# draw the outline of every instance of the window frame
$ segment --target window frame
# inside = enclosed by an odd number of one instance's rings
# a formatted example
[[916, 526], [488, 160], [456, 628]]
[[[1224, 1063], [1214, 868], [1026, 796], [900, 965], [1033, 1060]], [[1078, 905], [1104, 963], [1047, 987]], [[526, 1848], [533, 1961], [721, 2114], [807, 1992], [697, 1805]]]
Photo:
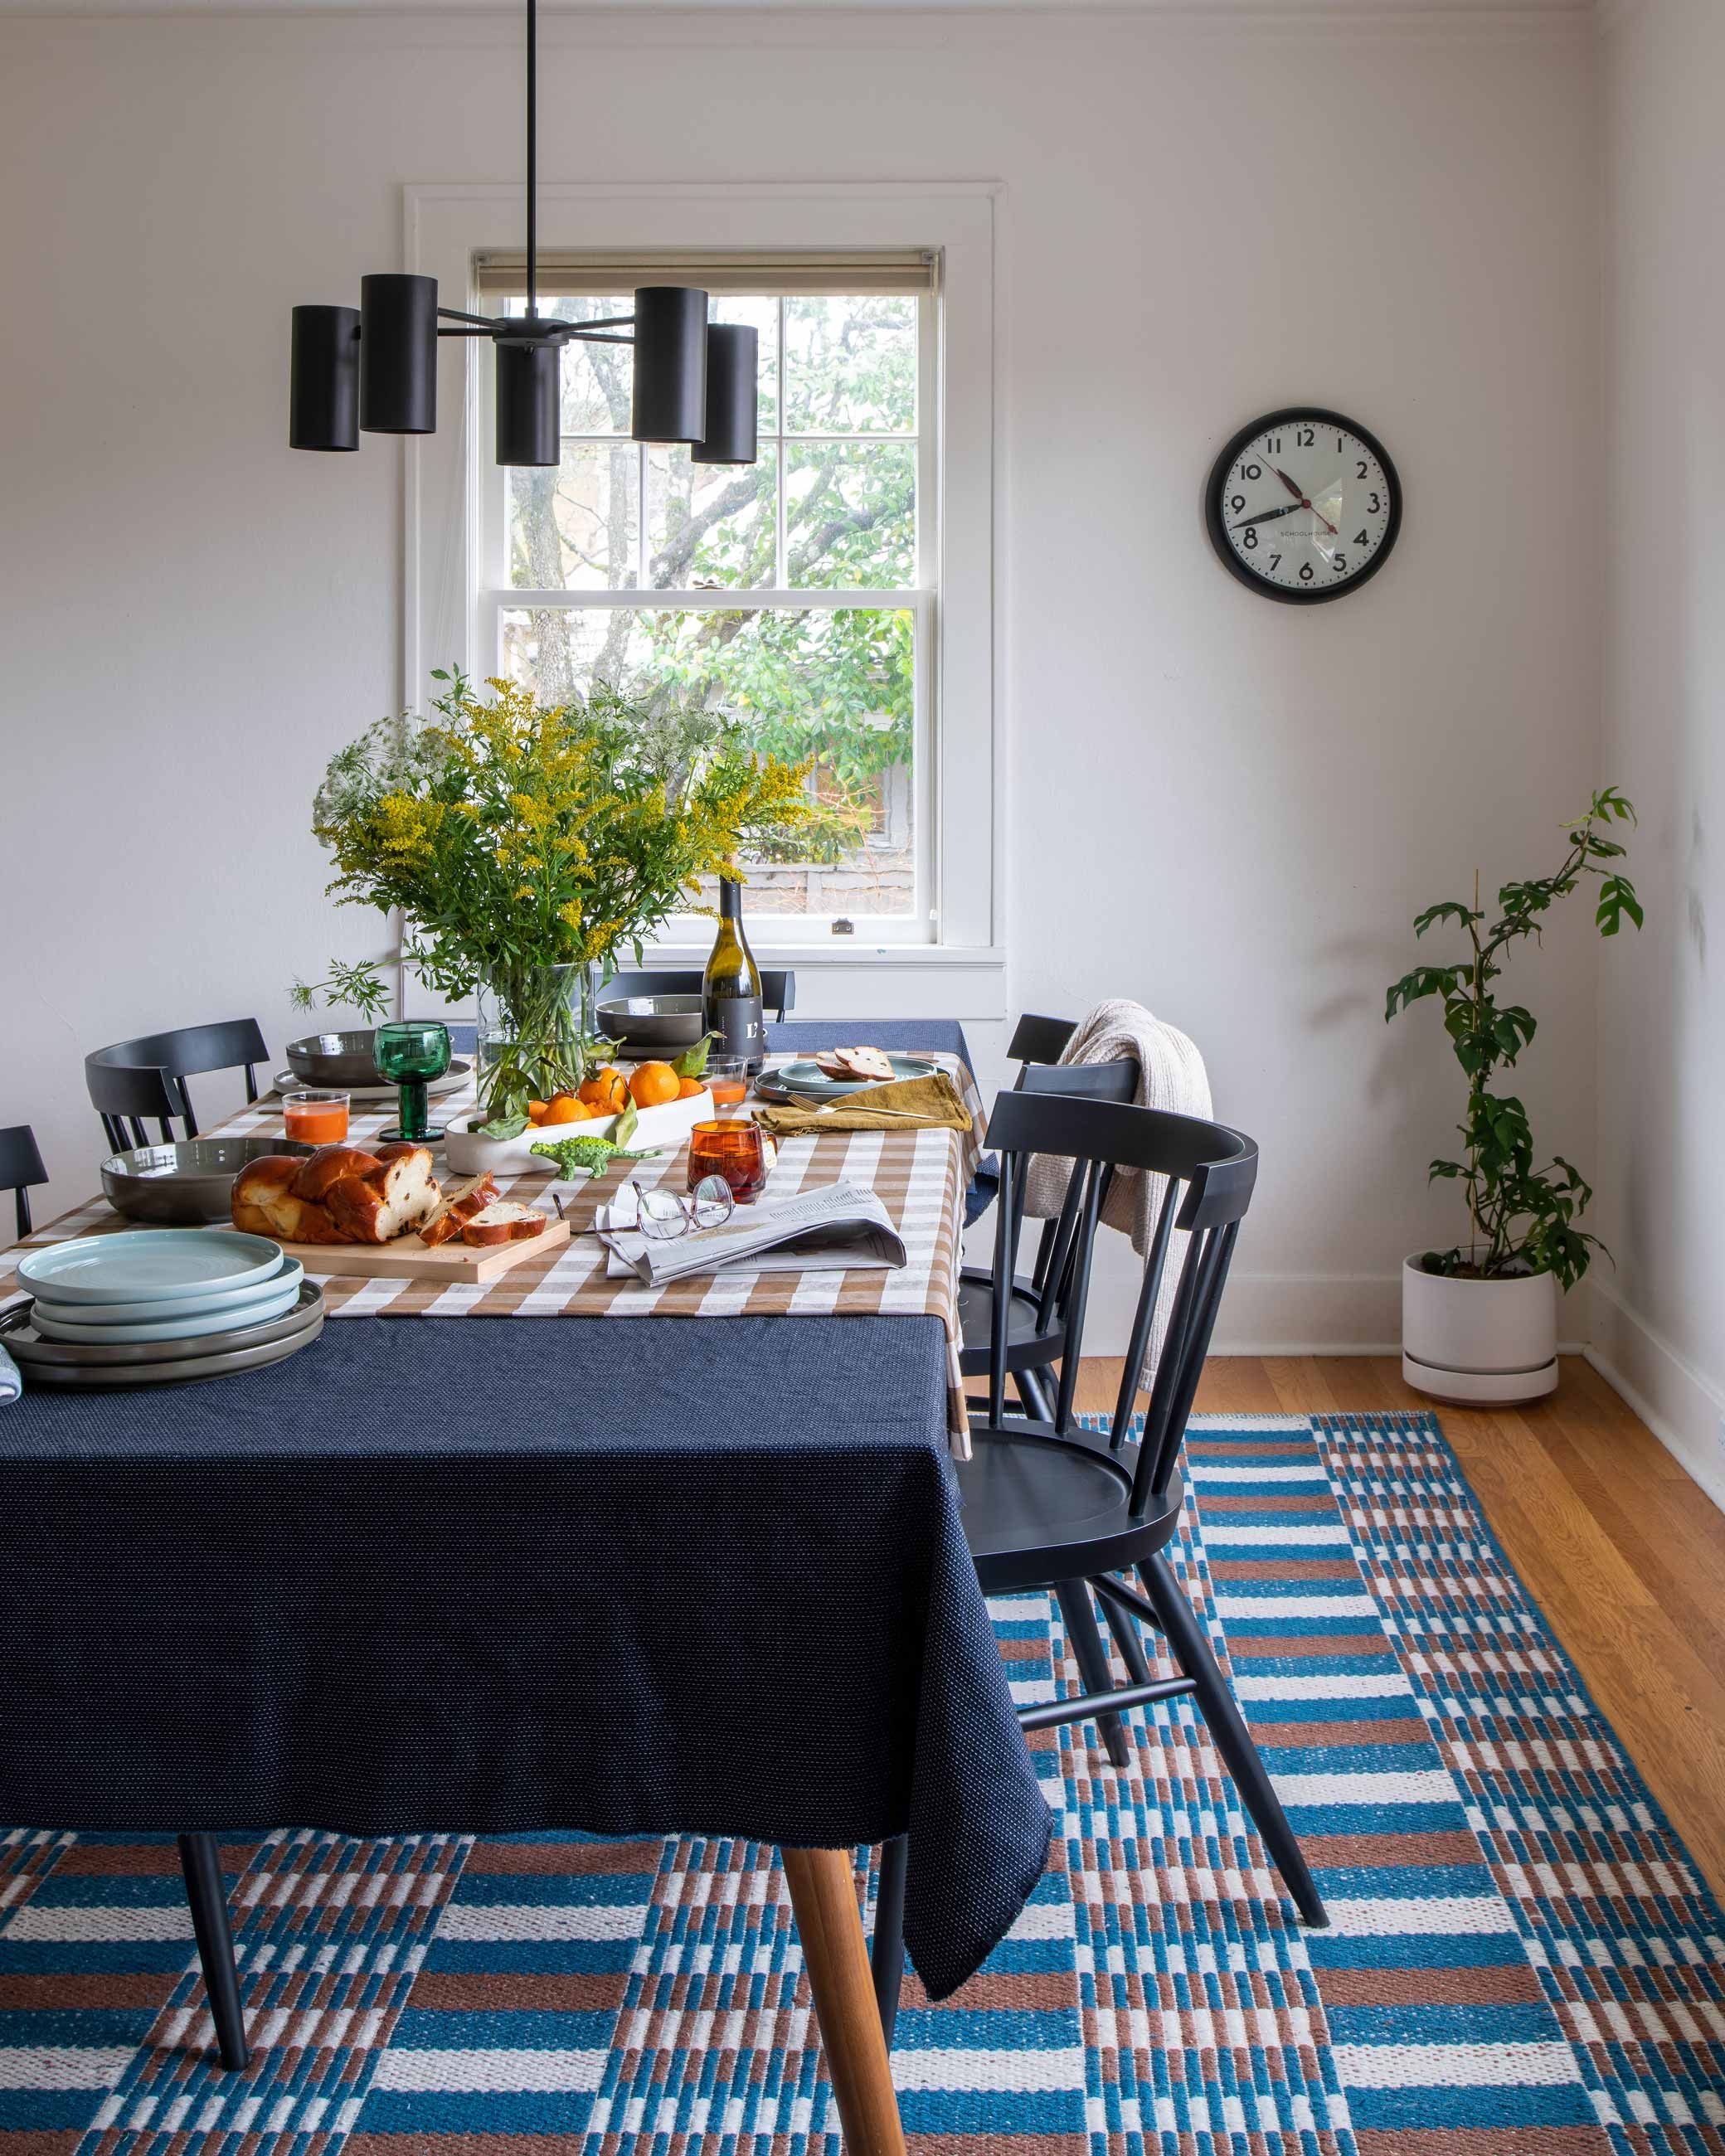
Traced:
[[[925, 341], [925, 364], [933, 373], [924, 443], [940, 444], [932, 474], [919, 468], [920, 493], [937, 516], [937, 599], [927, 594], [932, 634], [918, 638], [919, 665], [932, 671], [918, 700], [932, 714], [930, 750], [917, 767], [932, 850], [932, 941], [896, 945], [874, 933], [792, 937], [793, 917], [766, 916], [752, 938], [758, 952], [814, 966], [898, 960], [917, 973], [926, 963], [1001, 970], [1005, 736], [996, 613], [993, 183], [544, 185], [540, 189], [540, 241], [545, 252], [662, 250], [734, 254], [742, 234], [752, 252], [855, 251], [914, 246], [938, 254], [942, 295], [935, 337]], [[473, 672], [490, 649], [478, 593], [487, 483], [493, 472], [488, 356], [482, 342], [447, 339], [441, 348], [439, 432], [403, 444], [404, 573], [400, 694], [403, 705], [424, 705], [431, 668], [455, 661]], [[445, 304], [475, 303], [477, 260], [518, 246], [525, 201], [517, 185], [414, 185], [403, 189], [404, 266], [437, 277]], [[699, 939], [661, 938], [650, 956], [672, 963], [700, 955], [710, 939], [703, 922]], [[795, 593], [794, 603], [856, 603], [859, 593]], [[654, 603], [657, 594], [559, 594], [560, 598]], [[881, 974], [882, 994], [892, 995], [891, 963]]]
[[[916, 453], [914, 562], [911, 583], [895, 587], [659, 587], [640, 581], [650, 557], [646, 475], [652, 444], [638, 444], [635, 583], [628, 586], [536, 588], [509, 585], [509, 478], [506, 469], [482, 462], [477, 476], [481, 506], [475, 556], [474, 634], [487, 672], [502, 671], [504, 616], [531, 609], [649, 613], [824, 612], [891, 610], [916, 616], [912, 753], [913, 890], [910, 909], [900, 914], [827, 911], [757, 916], [757, 933], [778, 945], [824, 950], [835, 939], [834, 921], [850, 920], [854, 939], [871, 947], [937, 944], [938, 834], [932, 778], [937, 737], [939, 506], [938, 382], [939, 287], [937, 275], [932, 290], [917, 294], [916, 402], [915, 433], [875, 430], [845, 434], [774, 433], [777, 455], [775, 567], [786, 564], [786, 460], [797, 443], [914, 444]], [[706, 916], [691, 910], [670, 916], [655, 949], [701, 943], [711, 937]], [[495, 390], [495, 346], [475, 340], [480, 408], [489, 408]], [[781, 429], [786, 414], [783, 291], [780, 290], [776, 408]], [[627, 436], [562, 435], [562, 442], [610, 447]], [[555, 303], [556, 271], [547, 268], [539, 280], [548, 305]], [[629, 283], [651, 281], [652, 268], [644, 264]], [[771, 295], [771, 274], [763, 269], [761, 294]]]

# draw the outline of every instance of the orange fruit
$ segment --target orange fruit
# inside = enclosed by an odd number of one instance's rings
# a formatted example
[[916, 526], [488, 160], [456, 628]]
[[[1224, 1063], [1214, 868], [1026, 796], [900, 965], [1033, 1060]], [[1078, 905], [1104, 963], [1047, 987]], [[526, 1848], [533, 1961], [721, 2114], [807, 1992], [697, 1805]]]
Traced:
[[557, 1094], [548, 1105], [542, 1123], [545, 1126], [565, 1124], [589, 1119], [589, 1109], [578, 1098], [567, 1094]]
[[621, 1072], [614, 1066], [606, 1065], [583, 1082], [579, 1089], [578, 1097], [593, 1116], [603, 1116], [619, 1112], [628, 1105], [629, 1091]]
[[528, 1122], [536, 1126], [542, 1124], [545, 1120], [548, 1111], [548, 1104], [543, 1101], [534, 1099], [529, 1101], [527, 1110]]
[[683, 1076], [679, 1081], [677, 1097], [680, 1099], [693, 1097], [703, 1090], [701, 1080], [689, 1076]]
[[637, 1107], [646, 1108], [665, 1104], [679, 1097], [680, 1084], [676, 1073], [664, 1060], [647, 1060], [634, 1068], [629, 1080], [629, 1090]]

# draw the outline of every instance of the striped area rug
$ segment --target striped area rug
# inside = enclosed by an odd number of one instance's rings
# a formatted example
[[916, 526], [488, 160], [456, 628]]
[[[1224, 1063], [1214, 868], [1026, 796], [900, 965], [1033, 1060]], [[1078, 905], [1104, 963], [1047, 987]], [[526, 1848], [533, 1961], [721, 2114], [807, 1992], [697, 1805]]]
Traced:
[[[1134, 1763], [1117, 1777], [1086, 1727], [1034, 1740], [1058, 1829], [1051, 1866], [1012, 1936], [958, 1998], [935, 2008], [907, 1978], [894, 2071], [917, 2156], [1650, 2156], [1725, 2150], [1725, 1924], [1682, 1849], [1492, 1539], [1434, 1419], [1381, 1416], [1208, 1419], [1193, 1427], [1189, 1515], [1176, 1555], [1317, 1871], [1334, 1922], [1322, 1933], [1296, 1925], [1187, 1702], [1134, 1721]], [[242, 2077], [216, 2072], [171, 1841], [15, 1832], [0, 1839], [0, 2156], [837, 2156], [839, 2143], [781, 1875], [761, 1848], [723, 1841], [607, 1843], [575, 1835], [361, 1842], [302, 1833], [234, 1843], [228, 1852], [254, 2066]], [[1022, 1702], [1077, 1681], [1054, 1609], [1037, 1595], [996, 1604], [997, 1628]]]

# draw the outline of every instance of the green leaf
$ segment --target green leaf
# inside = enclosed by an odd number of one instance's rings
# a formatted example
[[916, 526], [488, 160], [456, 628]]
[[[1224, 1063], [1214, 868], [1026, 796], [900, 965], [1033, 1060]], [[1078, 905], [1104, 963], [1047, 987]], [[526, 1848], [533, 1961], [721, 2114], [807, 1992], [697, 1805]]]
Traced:
[[1413, 924], [1416, 936], [1422, 936], [1428, 927], [1446, 919], [1452, 919], [1465, 927], [1483, 917], [1462, 903], [1456, 901], [1443, 901], [1429, 907], [1416, 917]]
[[676, 1059], [671, 1067], [680, 1077], [699, 1078], [705, 1070], [712, 1043], [719, 1036], [709, 1031]]
[[519, 1137], [529, 1126], [529, 1118], [525, 1114], [497, 1118], [478, 1127], [478, 1134], [497, 1141], [509, 1141]]
[[639, 1123], [639, 1111], [632, 1098], [619, 1115], [608, 1142], [619, 1147], [625, 1146], [635, 1132]]
[[1614, 936], [1619, 932], [1623, 916], [1627, 915], [1639, 931], [1644, 922], [1644, 911], [1630, 881], [1620, 875], [1604, 878], [1600, 886], [1594, 921], [1602, 936]]

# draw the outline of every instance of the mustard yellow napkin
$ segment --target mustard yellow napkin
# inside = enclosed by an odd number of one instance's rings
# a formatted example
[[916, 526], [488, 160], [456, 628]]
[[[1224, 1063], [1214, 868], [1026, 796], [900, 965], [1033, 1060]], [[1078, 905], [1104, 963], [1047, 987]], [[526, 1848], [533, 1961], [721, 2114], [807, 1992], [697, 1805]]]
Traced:
[[943, 1128], [968, 1132], [973, 1121], [951, 1078], [942, 1070], [927, 1075], [861, 1088], [830, 1108], [811, 1109], [793, 1106], [765, 1106], [754, 1110], [754, 1121], [778, 1138], [813, 1132]]

